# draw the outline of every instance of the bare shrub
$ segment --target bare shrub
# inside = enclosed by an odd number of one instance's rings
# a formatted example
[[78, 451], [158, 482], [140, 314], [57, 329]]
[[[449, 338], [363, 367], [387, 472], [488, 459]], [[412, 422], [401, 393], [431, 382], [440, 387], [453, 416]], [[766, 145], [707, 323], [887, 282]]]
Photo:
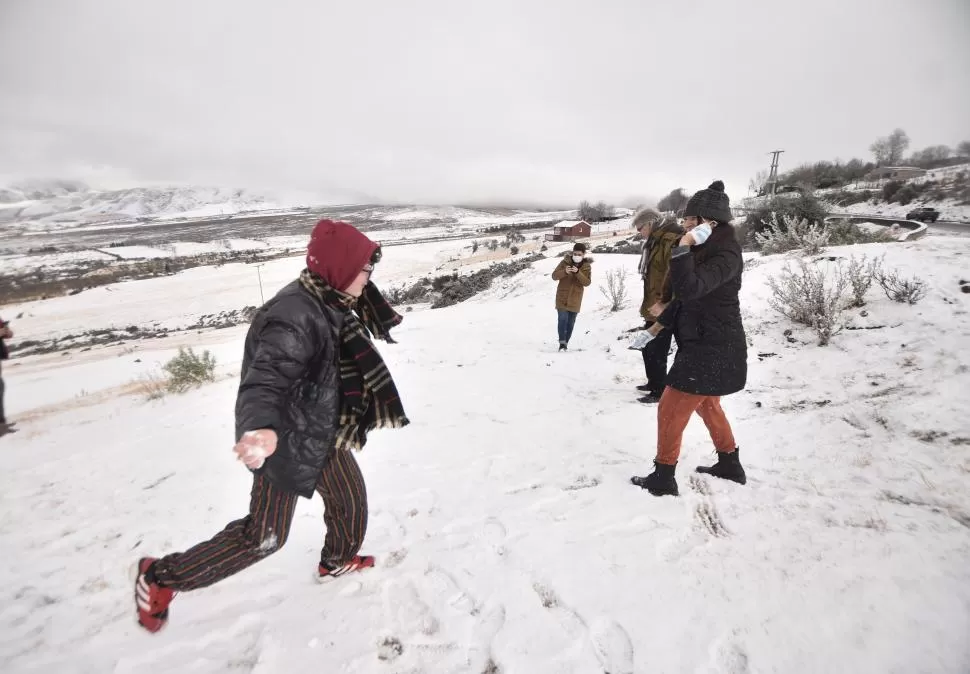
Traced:
[[200, 357], [190, 348], [180, 347], [178, 355], [171, 359], [163, 368], [169, 375], [167, 386], [168, 391], [172, 393], [183, 393], [191, 388], [200, 386], [205, 383], [214, 381], [215, 359], [207, 349]]
[[621, 269], [615, 269], [607, 272], [606, 277], [607, 282], [605, 286], [600, 286], [600, 290], [606, 298], [610, 304], [610, 312], [616, 312], [624, 308], [627, 298], [627, 290], [625, 280], [627, 275], [625, 270]]
[[798, 270], [793, 270], [789, 263], [778, 276], [769, 276], [768, 283], [773, 294], [768, 303], [774, 310], [793, 321], [812, 328], [817, 335], [819, 347], [827, 345], [833, 336], [841, 330], [841, 320], [844, 304], [843, 295], [849, 282], [840, 265], [835, 265], [830, 279], [819, 267], [806, 264], [804, 260], [798, 260]]
[[865, 305], [865, 296], [874, 282], [881, 273], [883, 257], [868, 259], [864, 254], [858, 259], [853, 255], [850, 259], [847, 271], [848, 279], [852, 289], [852, 307], [861, 307]]
[[897, 269], [889, 272], [879, 272], [875, 278], [886, 294], [888, 298], [894, 301], [914, 305], [926, 296], [927, 288], [926, 283], [917, 276], [910, 278], [901, 277]]
[[152, 372], [144, 375], [134, 382], [136, 392], [145, 399], [150, 401], [164, 398], [168, 391], [168, 382], [166, 378], [160, 374]]
[[780, 223], [777, 214], [772, 214], [772, 218], [767, 224], [764, 230], [755, 234], [755, 239], [763, 254], [772, 254], [783, 253], [795, 250], [800, 250], [806, 255], [816, 255], [822, 252], [828, 243], [830, 236], [823, 225], [811, 223], [806, 219], [798, 220], [789, 216], [783, 216]]

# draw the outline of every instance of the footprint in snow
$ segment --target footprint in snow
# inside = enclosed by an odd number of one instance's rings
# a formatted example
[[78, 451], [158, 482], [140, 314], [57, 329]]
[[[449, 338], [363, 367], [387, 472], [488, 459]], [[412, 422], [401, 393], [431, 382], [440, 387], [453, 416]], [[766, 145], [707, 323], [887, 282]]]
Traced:
[[481, 534], [483, 543], [488, 550], [498, 557], [504, 557], [507, 553], [506, 542], [507, 534], [507, 530], [500, 520], [492, 517], [487, 519], [483, 526]]
[[624, 628], [613, 620], [606, 618], [599, 618], [590, 625], [589, 636], [595, 653], [606, 674], [634, 674], [634, 651], [631, 638]]
[[415, 585], [410, 580], [398, 580], [389, 582], [385, 585], [384, 594], [385, 611], [402, 633], [407, 634], [419, 633], [430, 636], [436, 634], [439, 630], [439, 622], [432, 612], [429, 606], [420, 597]]
[[749, 658], [747, 653], [738, 639], [736, 632], [716, 640], [710, 648], [708, 662], [704, 669], [698, 670], [698, 674], [749, 674], [750, 670]]
[[707, 481], [695, 475], [690, 475], [688, 483], [691, 490], [699, 495], [694, 506], [695, 519], [707, 532], [716, 537], [723, 537], [728, 536], [729, 532], [724, 524], [714, 503], [710, 486]]
[[433, 565], [425, 572], [425, 577], [433, 592], [438, 596], [442, 597], [447, 604], [456, 611], [469, 615], [476, 615], [479, 611], [478, 603], [467, 591], [460, 587], [454, 576], [440, 567]]
[[423, 515], [432, 515], [438, 510], [438, 497], [437, 493], [429, 489], [422, 489], [408, 496], [406, 501], [413, 506], [407, 512], [408, 518], [414, 518]]
[[506, 614], [504, 606], [500, 604], [493, 604], [485, 607], [481, 612], [477, 621], [472, 627], [472, 632], [469, 638], [469, 645], [466, 655], [466, 666], [465, 671], [475, 674], [496, 674], [501, 671], [494, 658], [493, 649], [494, 639], [504, 626], [506, 618]]

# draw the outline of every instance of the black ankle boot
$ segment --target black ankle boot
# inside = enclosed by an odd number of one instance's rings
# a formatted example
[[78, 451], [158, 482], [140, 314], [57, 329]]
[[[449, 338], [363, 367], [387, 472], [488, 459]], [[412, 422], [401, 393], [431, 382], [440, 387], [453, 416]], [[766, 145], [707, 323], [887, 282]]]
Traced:
[[679, 492], [675, 477], [676, 464], [672, 465], [660, 464], [654, 461], [655, 469], [650, 475], [643, 477], [637, 476], [631, 477], [631, 482], [635, 485], [645, 489], [655, 496], [671, 495], [678, 496]]
[[734, 452], [728, 453], [718, 452], [718, 459], [716, 464], [708, 467], [702, 466], [698, 466], [695, 470], [699, 473], [709, 474], [722, 479], [730, 480], [742, 485], [746, 484], [746, 475], [739, 459], [739, 449], [736, 448]]

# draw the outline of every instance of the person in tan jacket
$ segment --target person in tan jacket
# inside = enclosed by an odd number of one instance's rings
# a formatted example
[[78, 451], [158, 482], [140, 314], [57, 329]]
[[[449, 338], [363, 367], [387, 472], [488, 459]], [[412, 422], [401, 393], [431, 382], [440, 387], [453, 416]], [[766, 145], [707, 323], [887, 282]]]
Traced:
[[591, 258], [586, 256], [586, 246], [581, 243], [576, 243], [571, 252], [567, 253], [552, 274], [552, 279], [558, 282], [556, 297], [556, 309], [558, 313], [558, 324], [559, 350], [564, 351], [568, 349], [568, 343], [571, 337], [577, 316], [580, 311], [585, 288], [591, 284]]
[[[670, 269], [671, 254], [684, 232], [674, 217], [664, 217], [652, 209], [645, 209], [634, 216], [633, 225], [639, 232], [643, 240], [638, 271], [643, 280], [644, 293], [640, 313], [645, 322], [645, 327], [649, 328], [671, 300]], [[643, 347], [642, 353], [647, 383], [636, 388], [646, 394], [637, 401], [649, 404], [658, 404], [666, 384], [667, 366], [673, 332], [665, 330]]]

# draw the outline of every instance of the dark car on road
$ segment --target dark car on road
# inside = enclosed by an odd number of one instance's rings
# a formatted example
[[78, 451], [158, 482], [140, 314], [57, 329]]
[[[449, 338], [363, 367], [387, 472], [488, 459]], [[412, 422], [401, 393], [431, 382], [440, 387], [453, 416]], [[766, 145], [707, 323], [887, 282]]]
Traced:
[[907, 213], [906, 217], [908, 220], [921, 221], [925, 223], [932, 222], [936, 222], [940, 216], [940, 212], [934, 208], [930, 207], [921, 207]]

